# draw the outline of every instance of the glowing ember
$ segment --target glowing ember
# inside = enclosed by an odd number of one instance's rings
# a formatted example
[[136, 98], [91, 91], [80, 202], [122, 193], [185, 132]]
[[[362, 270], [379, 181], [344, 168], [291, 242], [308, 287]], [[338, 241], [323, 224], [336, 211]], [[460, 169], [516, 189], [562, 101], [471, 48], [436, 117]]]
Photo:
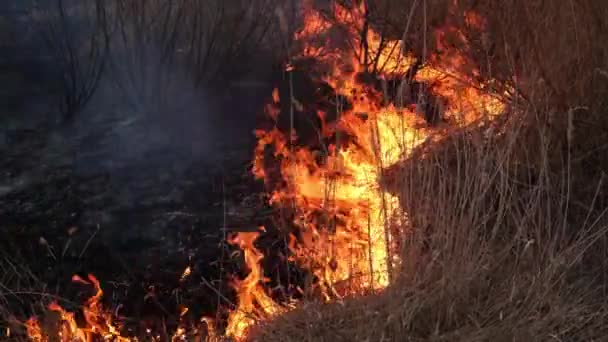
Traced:
[[45, 340], [42, 330], [38, 321], [36, 318], [31, 318], [26, 321], [25, 325], [29, 339], [35, 342], [41, 342]]
[[190, 266], [188, 266], [183, 272], [180, 278], [180, 281], [184, 281], [190, 276], [192, 271]]

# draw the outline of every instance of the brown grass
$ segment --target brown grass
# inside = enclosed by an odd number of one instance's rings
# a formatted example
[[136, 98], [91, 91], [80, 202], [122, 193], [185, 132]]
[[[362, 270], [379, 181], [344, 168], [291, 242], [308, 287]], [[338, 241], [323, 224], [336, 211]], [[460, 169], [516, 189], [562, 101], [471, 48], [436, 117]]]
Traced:
[[[251, 334], [251, 340], [274, 341], [603, 341], [608, 339], [608, 326], [606, 244], [608, 198], [605, 194], [605, 173], [608, 169], [606, 92], [608, 61], [604, 42], [608, 36], [608, 29], [602, 19], [608, 11], [608, 4], [602, 1], [571, 0], [567, 1], [515, 0], [499, 1], [459, 1], [460, 7], [449, 15], [445, 0], [418, 1], [409, 35], [415, 37], [440, 20], [432, 16], [447, 16], [456, 23], [466, 10], [475, 9], [487, 19], [488, 27], [483, 37], [471, 35], [471, 41], [480, 43], [468, 54], [480, 64], [485, 76], [512, 81], [518, 92], [512, 99], [510, 112], [487, 133], [487, 129], [466, 129], [447, 138], [440, 145], [427, 148], [390, 172], [385, 186], [398, 195], [410, 219], [403, 238], [402, 267], [399, 279], [383, 293], [329, 304], [310, 303], [269, 323], [258, 326]], [[379, 5], [401, 6], [402, 12], [392, 11], [394, 27], [399, 27], [399, 18], [406, 18], [415, 0], [378, 1]], [[421, 8], [427, 6], [425, 18]]]
[[566, 178], [548, 168], [547, 157], [549, 146], [543, 146], [524, 164], [517, 160], [524, 128], [517, 124], [508, 128], [517, 131], [495, 139], [474, 143], [465, 135], [452, 137], [432, 155], [410, 162], [401, 169], [400, 197], [410, 217], [411, 226], [404, 238], [403, 257], [404, 263], [400, 279], [383, 294], [326, 305], [311, 305], [281, 318], [258, 330], [253, 340], [310, 341], [397, 341], [402, 340], [481, 341], [574, 340], [601, 340], [608, 336], [603, 276], [607, 270], [601, 261], [589, 262], [589, 251], [600, 252], [591, 248], [604, 239], [607, 227], [602, 212], [593, 201], [583, 208], [573, 208], [579, 204], [568, 200]]
[[[326, 304], [305, 302], [297, 310], [253, 328], [250, 339], [261, 341], [608, 341], [608, 309], [606, 291], [608, 272], [606, 243], [608, 196], [605, 187], [608, 164], [608, 111], [606, 100], [608, 85], [608, 25], [603, 18], [608, 17], [608, 3], [602, 0], [459, 0], [457, 9], [450, 8], [451, 0], [376, 0], [374, 4], [396, 37], [405, 37], [409, 48], [424, 56], [432, 43], [432, 29], [445, 21], [464, 26], [464, 12], [476, 10], [488, 21], [484, 33], [466, 31], [474, 47], [466, 52], [480, 67], [484, 76], [512, 82], [516, 89], [509, 113], [490, 128], [464, 129], [451, 135], [438, 145], [426, 147], [407, 161], [391, 170], [383, 185], [398, 195], [409, 218], [402, 237], [402, 266], [397, 280], [383, 293]], [[0, 306], [8, 307], [6, 296], [0, 296]], [[0, 312], [5, 317], [14, 316], [9, 312]]]

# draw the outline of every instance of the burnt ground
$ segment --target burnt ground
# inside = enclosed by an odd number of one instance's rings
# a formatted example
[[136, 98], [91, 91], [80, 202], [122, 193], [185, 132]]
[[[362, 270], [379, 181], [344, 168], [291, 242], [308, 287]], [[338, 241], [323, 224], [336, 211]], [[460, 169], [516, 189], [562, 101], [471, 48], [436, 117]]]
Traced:
[[[35, 47], [15, 41], [2, 47], [0, 62], [1, 90], [0, 149], [0, 313], [7, 318], [23, 319], [32, 314], [42, 312], [43, 304], [57, 298], [66, 309], [75, 310], [91, 293], [90, 288], [70, 282], [72, 275], [93, 273], [102, 283], [105, 305], [127, 319], [130, 327], [141, 328], [143, 324], [174, 326], [178, 320], [179, 306], [184, 305], [190, 308], [187, 317], [197, 321], [202, 314], [215, 314], [218, 304], [227, 305], [211, 287], [232, 299], [227, 282], [243, 266], [229, 254], [235, 249], [225, 243], [226, 235], [234, 231], [251, 230], [267, 221], [270, 213], [263, 200], [263, 185], [251, 177], [250, 168], [254, 139], [255, 119], [271, 90], [270, 82], [239, 82], [220, 91], [196, 93], [188, 98], [187, 111], [158, 113], [153, 116], [137, 115], [101, 100], [94, 100], [75, 121], [67, 124], [57, 120], [52, 100], [55, 89], [47, 85], [50, 75]], [[193, 273], [182, 282], [179, 278], [189, 265]]]
[[[60, 72], [44, 48], [40, 36], [29, 23], [26, 0], [13, 0], [0, 4], [0, 340], [7, 324], [16, 332], [15, 322], [21, 322], [33, 314], [44, 315], [46, 304], [56, 299], [66, 309], [75, 312], [92, 293], [91, 288], [71, 281], [73, 275], [94, 274], [101, 282], [106, 307], [127, 320], [126, 326], [141, 333], [145, 326], [157, 331], [173, 331], [179, 320], [180, 307], [186, 306], [190, 309], [183, 319], [198, 322], [202, 315], [223, 316], [235, 297], [229, 286], [232, 278], [246, 276], [242, 258], [225, 240], [231, 232], [256, 230], [261, 224], [269, 228], [256, 245], [265, 253], [264, 268], [275, 297], [291, 296], [295, 290], [277, 285], [288, 283], [294, 286], [303, 279], [303, 272], [284, 260], [286, 241], [277, 228], [292, 220], [284, 218], [277, 225], [275, 213], [268, 207], [262, 182], [254, 180], [250, 170], [255, 140], [253, 130], [261, 124], [257, 120], [275, 85], [281, 83], [282, 95], [286, 84], [281, 67], [271, 63], [274, 57], [258, 56], [252, 59], [250, 73], [237, 79], [221, 80], [202, 87], [193, 87], [190, 73], [178, 67], [160, 70], [157, 65], [144, 66], [138, 79], [125, 79], [119, 68], [105, 74], [95, 95], [83, 111], [66, 122], [58, 110]], [[317, 85], [296, 78], [296, 92], [305, 96], [316, 96]], [[296, 125], [311, 129], [311, 115]], [[187, 266], [193, 271], [185, 280], [179, 280]], [[317, 136], [315, 130], [301, 136]], [[161, 83], [154, 75], [163, 74]]]
[[[2, 294], [12, 291], [49, 293], [75, 300], [90, 293], [80, 285], [70, 285], [71, 275], [92, 273], [102, 281], [110, 305], [122, 305], [121, 315], [140, 319], [148, 315], [159, 317], [176, 315], [178, 304], [191, 306], [193, 315], [214, 311], [218, 297], [207, 285], [207, 280], [219, 288], [226, 285], [215, 281], [225, 280], [239, 268], [238, 262], [228, 260], [231, 248], [224, 244], [225, 236], [233, 231], [251, 230], [265, 221], [269, 210], [263, 206], [263, 186], [249, 174], [253, 140], [252, 128], [218, 120], [214, 128], [226, 136], [214, 142], [210, 149], [219, 152], [212, 156], [182, 152], [174, 146], [146, 151], [136, 160], [122, 160], [108, 156], [92, 147], [97, 141], [90, 136], [59, 138], [53, 127], [5, 130], [2, 150], [0, 196], [0, 252], [4, 269]], [[40, 295], [17, 295], [7, 300], [16, 316], [29, 315], [30, 305], [40, 301]], [[185, 281], [180, 282], [181, 273], [190, 265], [193, 272]], [[94, 159], [83, 167], [82, 158]]]
[[[220, 266], [231, 267], [227, 261], [224, 266], [215, 262], [221, 260], [225, 231], [250, 230], [263, 223], [262, 185], [252, 179], [249, 170], [252, 146], [251, 131], [218, 123], [218, 129], [228, 136], [211, 148], [221, 152], [211, 158], [207, 155], [195, 156], [190, 153], [179, 153], [174, 147], [147, 151], [137, 163], [130, 160], [122, 165], [115, 160], [111, 168], [87, 165], [86, 171], [79, 164], [79, 150], [92, 143], [89, 136], [55, 143], [52, 128], [18, 129], [5, 132], [1, 163], [0, 212], [0, 250], [5, 264], [11, 263], [23, 269], [4, 279], [3, 284], [17, 291], [41, 291], [69, 297], [79, 286], [69, 285], [72, 274], [93, 273], [100, 279], [115, 304], [123, 304], [126, 316], [139, 316], [160, 311], [169, 314], [177, 313], [176, 306], [182, 302], [196, 303], [200, 310], [211, 310], [217, 295], [196, 284], [200, 275], [211, 281], [226, 278], [219, 271]], [[193, 274], [183, 284], [178, 280], [187, 266], [193, 267]], [[37, 279], [26, 286], [23, 278], [26, 269]], [[28, 307], [19, 298], [14, 309], [26, 313]], [[97, 159], [101, 164], [109, 159]]]

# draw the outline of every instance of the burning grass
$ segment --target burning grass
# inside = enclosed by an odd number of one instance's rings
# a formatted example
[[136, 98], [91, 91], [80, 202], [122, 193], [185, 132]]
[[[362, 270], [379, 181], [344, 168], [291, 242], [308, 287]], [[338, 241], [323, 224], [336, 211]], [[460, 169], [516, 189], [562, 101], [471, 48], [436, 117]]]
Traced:
[[[599, 1], [559, 3], [514, 1], [496, 2], [486, 1], [459, 1], [456, 9], [446, 1], [382, 1], [403, 19], [409, 11], [413, 19], [403, 37], [424, 38], [428, 23], [444, 22], [446, 16], [465, 25], [468, 11], [473, 10], [483, 19], [485, 29], [476, 41], [470, 30], [464, 32], [472, 46], [464, 54], [478, 61], [480, 75], [505, 81], [512, 80], [517, 95], [508, 101], [508, 110], [497, 120], [480, 128], [469, 125], [444, 136], [441, 141], [419, 147], [406, 159], [382, 173], [382, 185], [398, 198], [407, 218], [402, 229], [399, 274], [383, 293], [326, 303], [309, 303], [267, 324], [258, 325], [250, 335], [252, 341], [470, 341], [603, 340], [608, 336], [605, 286], [607, 270], [604, 260], [607, 226], [604, 182], [606, 159], [596, 155], [592, 162], [587, 159], [595, 151], [605, 151], [604, 134], [606, 106], [604, 99], [606, 81], [597, 73], [606, 66], [605, 52], [598, 44], [598, 37], [606, 37], [606, 31], [592, 19], [607, 9]], [[425, 41], [413, 45], [421, 56], [424, 52]]]
[[[259, 233], [240, 233], [230, 240], [242, 250], [249, 274], [233, 283], [237, 299], [229, 315], [224, 335], [237, 340], [275, 341], [430, 341], [604, 340], [608, 335], [605, 288], [607, 269], [605, 265], [607, 222], [605, 215], [607, 199], [603, 192], [605, 158], [597, 157], [595, 169], [588, 169], [590, 155], [606, 149], [591, 133], [606, 124], [597, 113], [605, 113], [601, 90], [607, 86], [583, 68], [576, 86], [559, 85], [561, 78], [547, 73], [536, 46], [539, 28], [529, 15], [545, 6], [541, 3], [506, 2], [505, 8], [486, 2], [412, 2], [402, 41], [389, 36], [384, 28], [368, 21], [368, 4], [335, 4], [327, 11], [309, 9], [304, 16], [304, 27], [295, 34], [296, 50], [286, 67], [290, 82], [287, 93], [276, 89], [267, 108], [270, 125], [258, 130], [253, 171], [267, 186], [271, 204], [288, 215], [281, 230], [288, 242], [286, 259], [310, 276], [302, 295], [285, 303], [272, 295], [261, 262], [266, 255], [254, 244]], [[58, 310], [67, 326], [64, 335], [91, 341], [93, 335], [121, 341], [115, 322], [98, 306], [101, 290], [95, 278], [88, 279], [98, 291], [83, 308], [88, 327], [75, 328], [68, 313]], [[590, 33], [584, 24], [575, 28], [575, 61], [587, 61], [595, 74], [604, 53], [588, 50], [581, 38]], [[324, 101], [310, 103], [294, 91], [292, 75], [301, 68], [310, 73], [315, 95]], [[527, 17], [518, 37], [505, 36], [505, 28], [514, 23], [501, 12], [506, 9]], [[426, 21], [430, 6], [446, 7], [443, 19]], [[531, 59], [512, 52], [517, 41], [533, 50]], [[599, 121], [588, 133], [579, 130], [590, 122], [580, 119], [583, 112]], [[422, 48], [406, 46], [413, 34], [422, 35]], [[576, 19], [594, 7], [572, 7], [571, 16]], [[39, 326], [30, 322], [30, 337], [42, 336]], [[180, 326], [173, 339], [183, 339], [190, 332]], [[310, 134], [294, 117], [309, 119]], [[419, 13], [425, 26], [409, 32], [419, 24]], [[580, 49], [594, 55], [582, 57]]]
[[[546, 140], [532, 150], [524, 148], [529, 155], [525, 161], [518, 154], [529, 142], [526, 130], [536, 130], [517, 122], [507, 125], [509, 133], [484, 140], [477, 132], [454, 135], [422, 156], [412, 158], [392, 172], [386, 186], [396, 192], [410, 220], [401, 255], [402, 267], [395, 282], [380, 294], [361, 298], [352, 298], [332, 304], [310, 304], [257, 328], [250, 336], [257, 341], [485, 341], [576, 340], [603, 340], [607, 335], [608, 314], [605, 304], [604, 284], [605, 266], [592, 256], [601, 257], [593, 247], [604, 241], [608, 227], [603, 215], [605, 210], [592, 201], [581, 212], [588, 213], [570, 221], [566, 215], [574, 205], [565, 192], [568, 187], [567, 170], [550, 170], [547, 157], [551, 149]], [[598, 192], [602, 184], [595, 183]]]

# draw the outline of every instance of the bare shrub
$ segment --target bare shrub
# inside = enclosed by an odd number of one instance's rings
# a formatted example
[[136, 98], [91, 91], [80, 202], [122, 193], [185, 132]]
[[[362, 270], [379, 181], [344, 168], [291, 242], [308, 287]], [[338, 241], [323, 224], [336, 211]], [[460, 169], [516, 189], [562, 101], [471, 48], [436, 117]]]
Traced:
[[268, 35], [276, 27], [277, 18], [273, 11], [277, 0], [235, 1], [229, 3], [217, 0], [199, 1], [182, 1], [178, 2], [161, 0], [143, 1], [112, 0], [106, 4], [111, 15], [110, 30], [112, 34], [110, 78], [120, 94], [124, 94], [136, 105], [156, 109], [166, 108], [175, 96], [171, 91], [176, 84], [179, 89], [210, 89], [224, 86], [255, 68], [254, 58], [269, 50]]
[[33, 19], [41, 29], [41, 33], [48, 45], [52, 64], [57, 73], [60, 80], [60, 92], [59, 107], [65, 119], [70, 120], [77, 113], [85, 107], [95, 93], [106, 66], [109, 49], [108, 14], [104, 5], [104, 1], [98, 0], [84, 1], [54, 0], [52, 4], [39, 5], [33, 13]]
[[[60, 108], [66, 118], [71, 118], [85, 107], [97, 90], [105, 73], [120, 91], [125, 91], [142, 103], [149, 100], [167, 99], [163, 92], [168, 82], [176, 82], [173, 73], [187, 74], [187, 85], [194, 89], [216, 87], [239, 78], [257, 68], [258, 56], [264, 56], [268, 65], [283, 52], [277, 48], [278, 20], [276, 8], [289, 9], [289, 4], [275, 0], [233, 1], [229, 2], [216, 0], [196, 1], [137, 0], [133, 1], [119, 0], [104, 1], [98, 0], [73, 1], [69, 0], [54, 0], [51, 4], [40, 2], [32, 14], [32, 18], [40, 26], [41, 32], [48, 44], [54, 66], [61, 80], [61, 99]], [[155, 108], [157, 104], [153, 100], [149, 107]], [[184, 77], [179, 76], [179, 82], [185, 83]], [[283, 9], [282, 14], [291, 13]]]

